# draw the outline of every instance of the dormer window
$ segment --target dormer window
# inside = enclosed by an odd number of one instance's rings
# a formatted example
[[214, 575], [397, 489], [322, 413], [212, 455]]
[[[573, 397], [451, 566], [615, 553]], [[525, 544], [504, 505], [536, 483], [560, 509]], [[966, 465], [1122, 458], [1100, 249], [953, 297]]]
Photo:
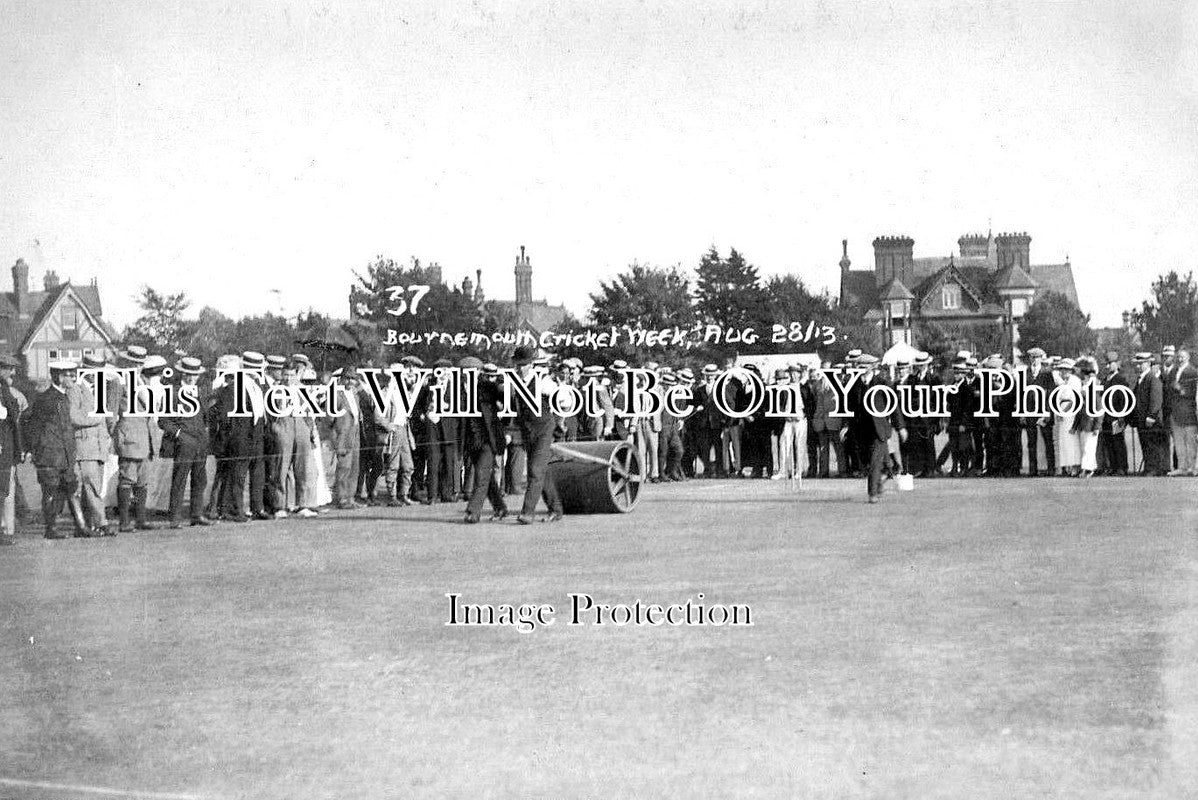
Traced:
[[79, 335], [78, 327], [79, 323], [78, 317], [79, 313], [78, 309], [73, 306], [64, 306], [61, 312], [61, 328], [63, 340], [73, 341], [78, 339]]
[[944, 310], [955, 310], [961, 308], [961, 288], [958, 284], [952, 283], [947, 283], [942, 286], [942, 300], [941, 305]]

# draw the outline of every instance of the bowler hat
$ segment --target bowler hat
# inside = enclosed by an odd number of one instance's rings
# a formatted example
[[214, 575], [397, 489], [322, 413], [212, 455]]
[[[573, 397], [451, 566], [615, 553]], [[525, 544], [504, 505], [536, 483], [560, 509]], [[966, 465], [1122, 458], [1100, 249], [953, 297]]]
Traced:
[[524, 346], [518, 346], [513, 353], [512, 361], [514, 365], [519, 366], [527, 365], [532, 363], [534, 359], [534, 354], [531, 348]]

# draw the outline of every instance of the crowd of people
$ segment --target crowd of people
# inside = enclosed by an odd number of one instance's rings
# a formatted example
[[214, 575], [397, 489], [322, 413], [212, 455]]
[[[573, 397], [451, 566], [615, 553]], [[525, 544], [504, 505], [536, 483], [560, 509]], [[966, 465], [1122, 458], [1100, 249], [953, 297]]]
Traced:
[[[706, 478], [868, 477], [870, 501], [877, 501], [885, 474], [906, 473], [922, 478], [945, 476], [1061, 476], [1130, 475], [1177, 475], [1198, 475], [1198, 374], [1186, 349], [1135, 354], [1135, 375], [1124, 376], [1117, 353], [1107, 353], [1102, 369], [1093, 357], [1051, 357], [1032, 347], [1017, 365], [996, 355], [980, 360], [964, 350], [940, 373], [927, 353], [884, 369], [875, 356], [852, 350], [842, 364], [792, 364], [766, 375], [751, 362], [741, 373], [732, 358], [722, 365], [672, 367], [650, 362], [634, 365], [656, 375], [659, 395], [678, 385], [690, 389], [693, 413], [681, 419], [666, 411], [630, 414], [622, 360], [604, 366], [517, 347], [514, 378], [546, 400], [566, 384], [598, 397], [599, 413], [554, 415], [547, 401], [539, 411], [518, 403], [514, 419], [501, 416], [503, 370], [472, 357], [436, 360], [430, 381], [416, 380], [423, 360], [409, 355], [384, 368], [386, 402], [379, 404], [355, 367], [320, 376], [307, 355], [226, 354], [209, 371], [197, 358], [182, 356], [173, 363], [131, 345], [114, 365], [92, 354], [81, 362], [51, 362], [51, 386], [28, 402], [11, 384], [15, 362], [0, 358], [0, 500], [8, 492], [13, 464], [30, 456], [36, 467], [46, 538], [65, 538], [56, 521], [67, 508], [77, 538], [157, 527], [148, 512], [148, 490], [154, 459], [172, 459], [168, 516], [171, 527], [266, 521], [364, 505], [466, 502], [464, 521], [476, 524], [489, 502], [493, 521], [508, 517], [507, 495], [523, 494], [517, 521], [532, 523], [540, 499], [546, 506], [545, 522], [560, 521], [564, 510], [548, 467], [554, 441], [625, 440], [637, 448], [641, 479], [650, 483]], [[1019, 418], [1013, 392], [996, 396], [993, 417], [979, 417], [978, 368], [1025, 372], [1026, 382], [1050, 392], [1058, 387], [1126, 385], [1137, 400], [1129, 416], [1075, 413]], [[946, 416], [876, 417], [865, 412], [862, 398], [870, 385], [953, 385]], [[477, 417], [441, 415], [432, 399], [448, 379], [444, 366], [478, 370]], [[296, 400], [281, 410], [263, 402], [267, 393], [279, 386], [339, 390], [345, 413], [324, 415]], [[193, 386], [198, 414], [157, 414], [166, 387]], [[749, 412], [755, 386], [791, 387], [780, 413]], [[848, 416], [837, 415], [834, 377], [853, 369], [865, 371], [848, 393]], [[236, 414], [234, 370], [245, 371], [248, 413]], [[117, 525], [110, 524], [105, 500], [109, 481], [115, 480]], [[406, 411], [395, 378], [419, 390]], [[147, 388], [126, 396], [128, 375]], [[101, 391], [107, 415], [93, 413]], [[208, 457], [215, 457], [215, 473], [208, 476]]]

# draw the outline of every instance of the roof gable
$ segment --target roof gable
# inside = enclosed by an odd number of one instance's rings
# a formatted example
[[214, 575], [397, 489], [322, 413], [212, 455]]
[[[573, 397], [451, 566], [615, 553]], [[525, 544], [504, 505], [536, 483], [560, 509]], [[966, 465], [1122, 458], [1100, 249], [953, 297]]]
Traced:
[[54, 312], [62, 305], [65, 298], [73, 299], [95, 329], [101, 333], [110, 345], [113, 339], [111, 329], [96, 317], [72, 284], [68, 281], [49, 291], [41, 294], [44, 299], [23, 333], [18, 348], [18, 352], [24, 352], [30, 343]]

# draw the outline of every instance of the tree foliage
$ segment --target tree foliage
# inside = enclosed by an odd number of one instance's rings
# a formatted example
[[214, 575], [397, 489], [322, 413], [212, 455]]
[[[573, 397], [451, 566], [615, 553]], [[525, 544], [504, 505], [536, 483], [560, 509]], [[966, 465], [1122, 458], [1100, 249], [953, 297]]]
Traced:
[[1198, 287], [1191, 272], [1182, 277], [1177, 271], [1171, 271], [1158, 277], [1152, 284], [1150, 297], [1142, 303], [1140, 309], [1130, 311], [1132, 325], [1140, 334], [1143, 344], [1154, 351], [1167, 344], [1181, 345], [1194, 343], [1198, 313]]
[[[383, 364], [407, 354], [417, 355], [427, 363], [441, 357], [458, 358], [467, 351], [485, 357], [487, 352], [474, 348], [457, 348], [436, 340], [399, 348], [385, 344], [387, 331], [394, 330], [398, 333], [419, 334], [434, 332], [471, 334], [484, 331], [484, 315], [472, 298], [466, 295], [457, 287], [449, 287], [435, 280], [430, 270], [414, 258], [408, 267], [381, 256], [368, 265], [364, 274], [355, 272], [356, 282], [351, 289], [350, 301], [359, 320], [375, 328], [361, 357], [365, 360]], [[430, 286], [428, 293], [420, 299], [415, 313], [411, 313], [410, 306], [413, 296], [412, 291], [395, 291], [391, 288], [415, 286]], [[402, 313], [393, 313], [404, 302], [410, 307]]]
[[[600, 283], [599, 291], [590, 295], [591, 307], [588, 318], [591, 324], [598, 327], [620, 327], [625, 325], [652, 330], [674, 327], [687, 328], [694, 324], [696, 315], [690, 292], [689, 280], [679, 267], [659, 268], [634, 263], [628, 269], [610, 281]], [[670, 360], [682, 357], [684, 349], [672, 347], [650, 347], [635, 344], [625, 338], [609, 352], [600, 353], [602, 358], [623, 358], [637, 363], [649, 360]]]
[[1089, 325], [1090, 317], [1082, 312], [1064, 294], [1048, 291], [1033, 302], [1019, 324], [1020, 348], [1025, 351], [1033, 347], [1041, 347], [1046, 353], [1070, 357], [1093, 352], [1098, 338]]
[[150, 352], [170, 357], [174, 355], [188, 334], [188, 324], [183, 315], [191, 304], [185, 293], [168, 294], [159, 292], [148, 285], [143, 285], [137, 296], [137, 304], [143, 314], [124, 331], [123, 338], [127, 344], [136, 344], [146, 347]]

